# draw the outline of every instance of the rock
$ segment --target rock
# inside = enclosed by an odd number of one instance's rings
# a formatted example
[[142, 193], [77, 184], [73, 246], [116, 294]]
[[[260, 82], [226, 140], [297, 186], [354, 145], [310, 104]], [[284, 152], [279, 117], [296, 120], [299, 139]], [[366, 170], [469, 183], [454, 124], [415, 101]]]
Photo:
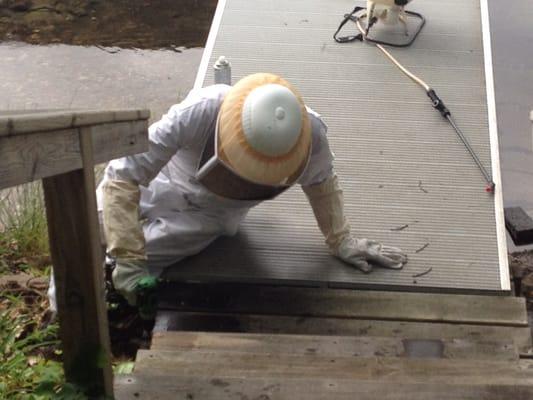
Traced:
[[79, 0], [75, 1], [72, 1], [69, 6], [69, 12], [75, 16], [78, 17], [88, 16], [90, 9], [90, 2], [86, 0]]
[[509, 256], [509, 263], [512, 275], [515, 278], [521, 279], [530, 273], [533, 273], [533, 252], [529, 251], [523, 251], [525, 252], [514, 253]]
[[7, 1], [9, 9], [16, 12], [25, 12], [29, 10], [32, 6], [32, 1], [30, 0], [16, 0], [14, 1]]
[[58, 12], [63, 14], [67, 14], [72, 17], [83, 17], [88, 15], [90, 10], [89, 1], [85, 0], [71, 0], [67, 2], [60, 2], [56, 3], [55, 8]]
[[50, 11], [45, 9], [39, 10], [27, 13], [24, 14], [23, 19], [27, 26], [33, 28], [37, 26], [41, 27], [48, 24], [58, 23], [62, 21], [63, 19], [61, 15]]
[[[32, 3], [33, 3], [33, 7], [31, 7], [35, 9], [42, 8], [55, 9], [55, 7], [58, 2], [55, 0], [33, 0]], [[62, 4], [62, 2], [59, 3]]]

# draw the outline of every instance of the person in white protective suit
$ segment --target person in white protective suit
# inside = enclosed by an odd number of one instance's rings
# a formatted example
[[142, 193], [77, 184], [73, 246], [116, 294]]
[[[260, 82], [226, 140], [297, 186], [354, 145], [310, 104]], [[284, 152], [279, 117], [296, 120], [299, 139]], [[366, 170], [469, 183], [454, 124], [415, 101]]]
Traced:
[[166, 267], [201, 251], [221, 235], [234, 235], [250, 208], [267, 199], [271, 199], [295, 183], [299, 183], [306, 194], [331, 253], [364, 272], [370, 272], [373, 264], [392, 269], [402, 268], [408, 258], [400, 249], [384, 246], [376, 241], [354, 238], [344, 214], [342, 191], [332, 165], [333, 158], [326, 135], [327, 128], [319, 115], [306, 107], [294, 87], [280, 77], [272, 74], [260, 73], [243, 78], [234, 86], [216, 85], [191, 91], [184, 101], [171, 107], [167, 114], [149, 128], [149, 150], [145, 153], [113, 160], [108, 165], [97, 193], [108, 253], [117, 260], [112, 276], [114, 286], [131, 304], [135, 304], [135, 290], [139, 281], [150, 274], [157, 275]]

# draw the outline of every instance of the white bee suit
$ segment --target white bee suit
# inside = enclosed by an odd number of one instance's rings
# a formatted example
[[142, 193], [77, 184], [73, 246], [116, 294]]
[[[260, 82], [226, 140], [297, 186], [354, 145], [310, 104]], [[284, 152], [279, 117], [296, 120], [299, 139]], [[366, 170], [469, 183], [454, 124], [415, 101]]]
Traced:
[[[139, 278], [148, 272], [158, 276], [164, 268], [204, 249], [219, 236], [235, 234], [250, 208], [261, 202], [255, 201], [234, 200], [214, 194], [194, 179], [207, 140], [214, 140], [217, 119], [222, 102], [231, 87], [224, 85], [215, 85], [191, 91], [184, 101], [171, 107], [167, 114], [149, 128], [149, 150], [145, 153], [113, 160], [107, 166], [103, 180], [97, 190], [98, 210], [106, 232], [108, 251], [117, 258], [117, 267], [114, 271], [113, 282], [117, 290], [127, 296], [131, 295]], [[311, 154], [304, 170], [298, 181], [308, 198], [320, 229], [332, 254], [364, 272], [370, 272], [373, 265], [399, 270], [407, 261], [406, 255], [399, 249], [366, 239], [358, 239], [352, 236], [349, 223], [345, 217], [342, 190], [333, 169], [333, 156], [326, 136], [327, 128], [318, 114], [307, 108], [311, 129]], [[55, 291], [52, 279], [49, 294], [51, 308], [55, 310]]]
[[[102, 186], [109, 180], [133, 182], [140, 186], [140, 215], [146, 246], [147, 261], [151, 273], [158, 274], [165, 267], [202, 250], [219, 236], [235, 234], [249, 209], [261, 202], [226, 199], [213, 193], [196, 181], [195, 175], [206, 140], [213, 140], [219, 108], [230, 87], [226, 85], [215, 85], [191, 91], [184, 101], [172, 107], [162, 119], [150, 126], [149, 133], [150, 144], [148, 152], [111, 161], [105, 171], [104, 179], [97, 190], [98, 208], [102, 213]], [[307, 166], [297, 183], [305, 186], [318, 184], [333, 175], [333, 157], [326, 137], [327, 127], [316, 113], [308, 109], [312, 130], [312, 152]]]

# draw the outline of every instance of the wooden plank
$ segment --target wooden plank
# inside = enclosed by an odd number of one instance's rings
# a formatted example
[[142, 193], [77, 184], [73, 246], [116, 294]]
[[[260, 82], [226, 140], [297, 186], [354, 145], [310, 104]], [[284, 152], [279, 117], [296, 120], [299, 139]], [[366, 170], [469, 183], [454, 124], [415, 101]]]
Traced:
[[25, 135], [47, 131], [52, 131], [66, 129], [77, 128], [85, 126], [93, 126], [98, 124], [119, 122], [124, 121], [148, 120], [150, 116], [150, 111], [146, 109], [138, 109], [100, 110], [62, 110], [35, 110], [9, 111], [5, 113], [0, 113], [0, 137], [5, 136]]
[[252, 333], [318, 335], [385, 337], [412, 339], [442, 340], [463, 339], [471, 341], [483, 340], [488, 341], [513, 341], [518, 348], [520, 352], [527, 353], [531, 347], [531, 330], [527, 327], [515, 327], [416, 322], [326, 318], [298, 317], [284, 316], [228, 314], [159, 311], [154, 329], [154, 335], [166, 331], [176, 330], [226, 332], [245, 332]]
[[528, 326], [525, 299], [514, 297], [411, 293], [403, 292], [360, 291], [337, 289], [281, 287], [235, 284], [189, 284], [171, 283], [162, 291], [160, 307], [166, 309], [189, 311], [212, 311], [228, 313], [246, 313], [280, 315], [325, 317], [436, 322], [517, 326]]
[[82, 162], [77, 128], [57, 131], [52, 131], [42, 134], [0, 137], [0, 189], [6, 188], [78, 169], [82, 168]]
[[8, 129], [7, 131], [0, 131], [0, 136], [9, 135], [11, 136], [25, 134], [33, 132], [55, 130], [59, 130], [69, 128], [76, 128], [72, 123], [73, 117], [72, 112], [59, 111], [55, 112], [51, 111], [46, 111], [48, 112], [36, 113], [31, 112], [18, 114], [11, 116], [5, 116], [1, 119], [8, 119], [7, 125]]
[[[27, 135], [0, 137], [0, 189], [6, 188], [78, 169], [82, 167], [82, 161], [78, 136], [78, 128], [44, 132]], [[123, 156], [143, 152], [148, 149], [148, 125], [146, 120], [139, 120], [135, 121], [121, 122], [97, 125], [92, 128], [93, 141], [94, 163], [100, 163]]]
[[533, 385], [533, 375], [530, 370], [523, 368], [516, 362], [481, 360], [377, 357], [338, 357], [304, 356], [285, 354], [271, 354], [232, 352], [217, 352], [200, 350], [186, 351], [163, 351], [139, 350], [135, 366], [135, 373], [160, 374], [169, 374], [168, 371], [179, 371], [180, 376], [252, 378], [297, 378], [318, 379], [322, 378], [359, 380], [372, 382], [419, 383], [452, 384]]
[[214, 375], [206, 378], [178, 375], [164, 376], [136, 374], [134, 375], [118, 375], [115, 380], [115, 392], [116, 400], [197, 400], [288, 400], [322, 400], [326, 399], [343, 400], [459, 400], [530, 400], [533, 396], [533, 388], [522, 384], [514, 386], [484, 385], [458, 385], [418, 383], [414, 384], [382, 381], [378, 383], [355, 381], [351, 379], [323, 379], [251, 378], [231, 378]]
[[255, 353], [330, 356], [334, 357], [353, 356], [370, 357], [374, 356], [393, 357], [432, 357], [452, 359], [457, 358], [503, 360], [518, 360], [518, 353], [515, 346], [512, 342], [503, 343], [482, 341], [478, 342], [464, 339], [433, 340], [423, 339], [408, 339], [385, 337], [363, 337], [263, 334], [210, 333], [196, 332], [155, 332], [152, 337], [151, 350], [191, 350], [195, 349], [217, 351], [234, 351]]
[[112, 396], [112, 375], [110, 359], [110, 345], [104, 297], [103, 262], [99, 241], [98, 225], [95, 194], [91, 134], [90, 128], [80, 128], [79, 137], [84, 168], [67, 173], [44, 179], [43, 184], [55, 281], [65, 373], [68, 381], [75, 383], [87, 389], [88, 393], [93, 396], [105, 395]]
[[148, 149], [148, 124], [147, 120], [137, 120], [135, 121], [120, 122], [116, 123], [96, 125], [92, 127], [92, 135], [95, 164], [104, 162], [121, 157], [146, 152]]

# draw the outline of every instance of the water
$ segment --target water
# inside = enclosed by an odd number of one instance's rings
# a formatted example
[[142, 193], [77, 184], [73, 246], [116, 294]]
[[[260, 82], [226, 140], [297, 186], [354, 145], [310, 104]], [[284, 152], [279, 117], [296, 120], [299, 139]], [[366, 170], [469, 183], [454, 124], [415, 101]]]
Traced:
[[0, 0], [0, 40], [22, 41], [34, 44], [60, 43], [78, 45], [97, 45], [147, 49], [170, 48], [177, 46], [184, 46], [188, 48], [203, 46], [207, 37], [217, 0], [61, 0]]

